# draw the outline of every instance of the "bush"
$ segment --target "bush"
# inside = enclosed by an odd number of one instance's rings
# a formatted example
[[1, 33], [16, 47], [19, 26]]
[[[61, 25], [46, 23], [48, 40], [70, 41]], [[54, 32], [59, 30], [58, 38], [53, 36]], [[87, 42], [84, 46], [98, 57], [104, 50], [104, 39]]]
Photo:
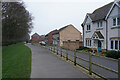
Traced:
[[106, 55], [106, 57], [108, 57], [116, 59], [120, 58], [120, 51], [110, 51], [106, 52], [103, 52], [101, 53]]
[[91, 50], [90, 48], [81, 46], [82, 47], [80, 47], [77, 49], [75, 50], [84, 50], [90, 52], [92, 52], [92, 48]]

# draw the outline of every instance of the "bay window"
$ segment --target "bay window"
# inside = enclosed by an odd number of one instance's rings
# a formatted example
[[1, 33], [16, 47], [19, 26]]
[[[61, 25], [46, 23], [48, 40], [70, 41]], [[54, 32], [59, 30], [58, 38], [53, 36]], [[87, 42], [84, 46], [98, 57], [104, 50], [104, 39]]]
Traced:
[[113, 49], [113, 41], [111, 41], [111, 49]]
[[118, 42], [119, 41], [115, 40], [115, 49], [118, 49]]
[[111, 50], [120, 50], [120, 40], [111, 40]]
[[86, 46], [91, 46], [91, 40], [86, 40]]

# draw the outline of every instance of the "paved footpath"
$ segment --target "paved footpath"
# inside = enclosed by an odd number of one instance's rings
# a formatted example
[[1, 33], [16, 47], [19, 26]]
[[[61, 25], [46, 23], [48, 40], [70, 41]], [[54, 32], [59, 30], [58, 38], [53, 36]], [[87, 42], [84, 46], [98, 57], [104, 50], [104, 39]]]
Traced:
[[31, 45], [32, 44], [26, 44], [30, 49], [31, 47], [32, 55], [32, 65], [31, 78], [91, 78], [87, 75], [89, 74], [84, 73], [79, 69], [73, 66], [72, 64], [68, 63], [60, 58], [53, 54], [49, 51], [45, 49]]

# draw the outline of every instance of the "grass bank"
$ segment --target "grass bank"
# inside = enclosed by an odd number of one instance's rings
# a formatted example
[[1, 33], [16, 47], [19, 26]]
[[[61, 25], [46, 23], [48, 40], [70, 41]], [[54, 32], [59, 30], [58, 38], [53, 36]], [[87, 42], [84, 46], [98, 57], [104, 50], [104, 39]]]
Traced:
[[32, 56], [30, 48], [28, 48], [28, 47], [23, 44], [25, 43], [19, 43], [17, 44], [12, 45], [5, 47], [3, 47], [2, 52], [2, 78], [30, 78], [31, 68], [31, 54]]

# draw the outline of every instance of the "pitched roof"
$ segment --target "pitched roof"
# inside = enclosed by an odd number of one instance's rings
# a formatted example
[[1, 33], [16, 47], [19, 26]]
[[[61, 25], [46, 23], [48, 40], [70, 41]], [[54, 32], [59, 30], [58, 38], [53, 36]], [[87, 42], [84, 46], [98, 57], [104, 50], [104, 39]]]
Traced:
[[45, 37], [49, 35], [51, 33], [55, 31], [57, 31], [57, 29], [54, 30], [45, 35]]
[[67, 26], [61, 28], [57, 31], [54, 33], [53, 32], [53, 36], [55, 34], [59, 34], [59, 32], [63, 30], [69, 26], [71, 25], [67, 25]]
[[92, 21], [103, 20], [104, 20], [110, 9], [114, 2], [112, 2], [108, 4], [95, 10], [92, 14], [88, 14], [92, 20]]
[[36, 33], [35, 33], [31, 36], [34, 37], [40, 37], [40, 35]]
[[95, 33], [97, 34], [100, 39], [104, 39], [104, 38], [100, 31], [96, 31]]

